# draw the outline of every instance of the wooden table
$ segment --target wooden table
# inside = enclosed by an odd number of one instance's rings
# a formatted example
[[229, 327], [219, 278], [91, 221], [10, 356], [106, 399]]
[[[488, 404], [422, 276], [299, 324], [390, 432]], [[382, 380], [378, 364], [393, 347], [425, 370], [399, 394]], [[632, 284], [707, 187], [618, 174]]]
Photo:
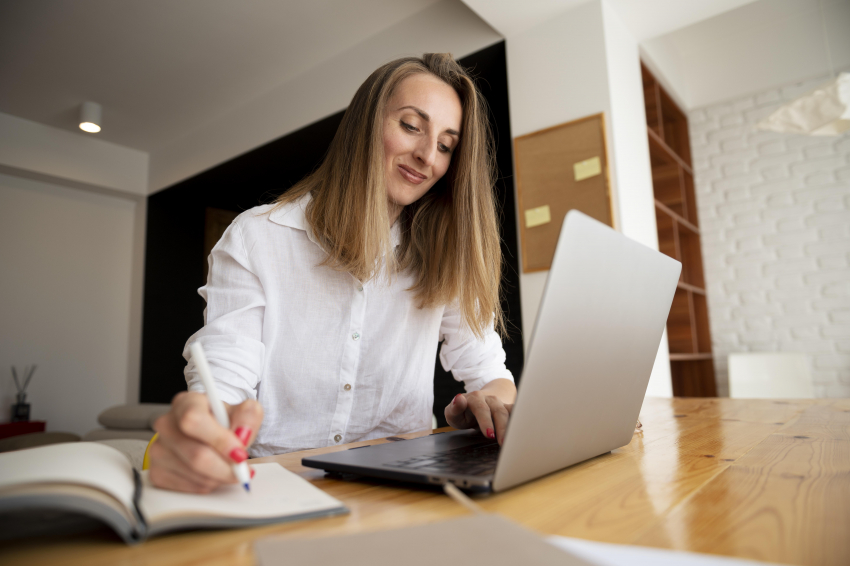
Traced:
[[[489, 512], [499, 513], [542, 533], [621, 543], [713, 553], [788, 564], [850, 564], [850, 399], [794, 401], [711, 399], [647, 399], [640, 415], [643, 426], [628, 446], [503, 493], [475, 497], [478, 504]], [[346, 482], [324, 477], [322, 472], [300, 466], [302, 456], [367, 444], [360, 443], [267, 458], [258, 461], [276, 461], [343, 501], [351, 510], [350, 515], [250, 529], [175, 534], [150, 540], [137, 547], [127, 547], [108, 532], [79, 537], [30, 539], [0, 546], [0, 562], [14, 564], [121, 565], [254, 564], [252, 542], [264, 536], [284, 534], [290, 536], [335, 534], [393, 528], [461, 516], [468, 512], [436, 489], [368, 482]]]

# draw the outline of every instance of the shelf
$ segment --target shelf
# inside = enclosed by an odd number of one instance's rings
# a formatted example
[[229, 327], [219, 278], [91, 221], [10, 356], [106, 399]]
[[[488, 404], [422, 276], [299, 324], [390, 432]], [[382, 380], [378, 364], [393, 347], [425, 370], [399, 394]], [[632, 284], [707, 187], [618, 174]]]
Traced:
[[653, 130], [656, 134], [661, 134], [659, 89], [654, 78], [642, 64], [641, 68], [643, 83], [644, 97], [648, 127]]
[[693, 232], [699, 235], [699, 228], [666, 206], [660, 201], [656, 200], [655, 202], [656, 208], [661, 210], [672, 218], [678, 223], [683, 225]]
[[692, 321], [691, 310], [691, 300], [689, 292], [683, 289], [676, 289], [670, 312], [668, 316], [667, 325], [669, 349], [671, 354], [692, 354], [697, 352], [695, 341], [695, 329]]
[[670, 354], [670, 361], [685, 361], [704, 360], [708, 360], [713, 359], [713, 353], [697, 353], [693, 354]]
[[677, 224], [677, 230], [679, 246], [679, 252], [681, 256], [682, 268], [682, 281], [693, 286], [704, 289], [705, 285], [701, 252], [701, 246], [698, 232], [694, 230], [682, 223]]
[[663, 141], [670, 148], [680, 157], [682, 161], [690, 166], [691, 158], [687, 118], [668, 94], [661, 88], [659, 88], [659, 93], [662, 123], [663, 127]]
[[664, 209], [658, 206], [658, 201], [656, 201], [656, 220], [658, 235], [659, 247], [659, 251], [678, 261], [680, 256], [676, 225], [673, 215], [665, 213]]
[[677, 396], [716, 396], [716, 388], [707, 303], [694, 179], [688, 133], [687, 117], [646, 67], [641, 63], [649, 149], [659, 247], [660, 251], [682, 263], [682, 270], [667, 320], [667, 331], [673, 393]]
[[698, 225], [698, 221], [697, 208], [693, 175], [686, 170], [682, 169], [682, 177], [684, 193], [686, 218], [693, 224], [695, 229]]
[[649, 137], [660, 145], [664, 151], [682, 167], [687, 171], [693, 175], [693, 171], [691, 165], [685, 161], [670, 148], [665, 143], [663, 138], [657, 133], [651, 129], [648, 128], [648, 133]]
[[693, 313], [693, 318], [696, 329], [696, 342], [697, 352], [706, 353], [711, 353], [712, 349], [710, 334], [709, 320], [706, 295], [691, 293]]
[[717, 395], [713, 362], [710, 358], [691, 360], [675, 360], [671, 359], [671, 371], [673, 394], [678, 397], [713, 397]]
[[679, 281], [677, 287], [681, 289], [688, 290], [696, 294], [705, 295], [706, 293], [704, 289], [695, 286], [681, 281]]

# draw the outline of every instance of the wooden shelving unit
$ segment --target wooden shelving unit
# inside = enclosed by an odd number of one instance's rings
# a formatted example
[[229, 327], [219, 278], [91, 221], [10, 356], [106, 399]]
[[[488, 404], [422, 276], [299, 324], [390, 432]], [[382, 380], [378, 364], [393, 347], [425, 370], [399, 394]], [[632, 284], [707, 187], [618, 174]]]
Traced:
[[683, 263], [681, 276], [667, 323], [667, 327], [674, 395], [694, 397], [716, 396], [716, 389], [701, 251], [699, 225], [697, 214], [687, 119], [685, 115], [646, 67], [641, 64], [644, 92], [659, 244], [660, 251]]

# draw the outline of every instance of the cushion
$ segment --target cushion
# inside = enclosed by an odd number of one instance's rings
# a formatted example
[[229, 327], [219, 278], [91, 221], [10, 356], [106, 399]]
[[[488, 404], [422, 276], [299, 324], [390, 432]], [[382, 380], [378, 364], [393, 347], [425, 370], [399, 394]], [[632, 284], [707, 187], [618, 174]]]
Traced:
[[151, 423], [161, 415], [167, 413], [170, 407], [170, 404], [130, 404], [112, 407], [102, 412], [98, 417], [98, 422], [103, 426], [109, 428], [120, 429], [152, 430]]

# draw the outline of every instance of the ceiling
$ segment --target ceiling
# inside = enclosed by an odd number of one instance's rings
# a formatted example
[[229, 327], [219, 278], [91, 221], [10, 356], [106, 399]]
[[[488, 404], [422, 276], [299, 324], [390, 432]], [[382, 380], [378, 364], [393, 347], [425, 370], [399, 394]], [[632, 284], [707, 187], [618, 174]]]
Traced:
[[91, 100], [103, 106], [103, 129], [98, 139], [149, 152], [212, 119], [225, 110], [244, 103], [438, 1], [434, 0], [241, 0], [123, 0], [1, 0], [0, 5], [0, 112], [76, 132], [80, 103]]
[[[103, 129], [97, 138], [151, 153], [227, 113], [230, 109], [247, 105], [284, 83], [431, 6], [441, 0], [117, 0], [1, 0], [0, 5], [0, 112], [76, 132], [80, 103], [89, 100], [103, 105]], [[654, 37], [752, 2], [747, 0], [607, 0], [639, 40]], [[462, 0], [505, 38], [589, 0]]]
[[[749, 3], [756, 0], [607, 0], [620, 16], [639, 42], [640, 41], [669, 32]], [[495, 29], [506, 37], [519, 33], [552, 17], [589, 1], [584, 0], [465, 0], [463, 1]]]
[[665, 86], [672, 89], [686, 108], [693, 109], [780, 87], [850, 69], [850, 0], [760, 0], [644, 42], [641, 47], [668, 82]]

